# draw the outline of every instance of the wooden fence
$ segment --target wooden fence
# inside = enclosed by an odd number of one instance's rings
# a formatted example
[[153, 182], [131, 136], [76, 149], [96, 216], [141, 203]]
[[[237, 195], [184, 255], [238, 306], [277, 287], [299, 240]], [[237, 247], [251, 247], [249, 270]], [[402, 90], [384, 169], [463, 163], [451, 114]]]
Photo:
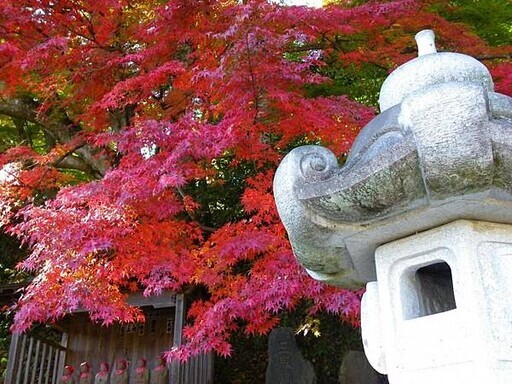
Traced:
[[213, 354], [211, 353], [197, 356], [191, 359], [185, 364], [179, 365], [177, 379], [176, 383], [181, 384], [213, 384]]
[[51, 341], [38, 338], [24, 334], [21, 335], [13, 334], [11, 341], [8, 363], [6, 373], [5, 384], [56, 384], [62, 372], [65, 360], [66, 342], [66, 337], [64, 334], [60, 345]]
[[[184, 364], [175, 363], [171, 364], [170, 371], [170, 382], [173, 384], [213, 384], [214, 366], [213, 352], [192, 358]], [[177, 347], [181, 345], [183, 323], [184, 317], [185, 300], [183, 295], [177, 295], [176, 300], [176, 310], [173, 347]]]
[[[156, 334], [157, 340], [152, 339], [147, 335], [140, 337], [148, 340], [147, 344], [133, 336], [132, 338], [124, 337], [119, 350], [115, 349], [106, 354], [106, 350], [102, 350], [102, 344], [115, 345], [111, 341], [117, 337], [117, 328], [113, 327], [108, 330], [96, 325], [84, 323], [79, 320], [83, 317], [79, 314], [69, 318], [69, 324], [62, 322], [61, 327], [52, 334], [52, 340], [60, 340], [60, 343], [34, 335], [20, 334], [13, 334], [12, 336], [6, 373], [5, 384], [57, 384], [62, 374], [65, 365], [70, 364], [77, 367], [84, 357], [93, 362], [92, 356], [101, 352], [113, 362], [115, 356], [125, 349], [132, 352], [129, 356], [126, 351], [122, 354], [135, 362], [135, 356], [155, 356], [155, 351], [149, 352], [148, 343], [159, 351], [166, 349], [165, 341], [169, 342], [168, 347], [177, 347], [181, 344], [185, 302], [183, 295], [178, 295], [172, 300], [168, 299], [164, 306], [163, 313], [167, 315], [169, 311], [164, 308], [175, 307], [172, 324], [173, 332], [173, 338], [165, 339], [165, 329]], [[172, 363], [169, 368], [170, 384], [213, 384], [213, 354], [209, 353], [192, 358], [186, 364]], [[160, 328], [172, 325], [165, 322], [160, 324], [158, 321], [154, 324]], [[137, 304], [147, 304], [145, 301]], [[100, 365], [96, 360], [95, 365]]]
[[[66, 336], [64, 333], [62, 345], [24, 334], [20, 335], [13, 334], [11, 342], [10, 351], [5, 381], [5, 384], [57, 384], [64, 368], [66, 356]], [[178, 384], [213, 384], [213, 356], [211, 353], [198, 356], [191, 359], [185, 364], [172, 364], [171, 368], [172, 374], [171, 382]]]

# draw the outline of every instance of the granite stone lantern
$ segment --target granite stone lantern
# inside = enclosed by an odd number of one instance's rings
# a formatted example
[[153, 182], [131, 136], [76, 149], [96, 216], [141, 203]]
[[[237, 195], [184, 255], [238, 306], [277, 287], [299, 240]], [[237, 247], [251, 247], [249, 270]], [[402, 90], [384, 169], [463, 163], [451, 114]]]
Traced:
[[495, 92], [489, 70], [478, 61], [460, 53], [436, 53], [433, 31], [426, 30], [417, 34], [419, 57], [397, 68], [383, 84], [379, 100], [381, 112], [359, 134], [344, 165], [339, 167], [335, 155], [326, 148], [314, 146], [296, 148], [285, 157], [276, 172], [274, 187], [276, 203], [297, 259], [312, 277], [326, 283], [349, 287], [368, 286], [362, 302], [361, 321], [365, 352], [372, 366], [381, 373], [388, 374], [391, 384], [456, 383], [512, 384], [512, 98]]

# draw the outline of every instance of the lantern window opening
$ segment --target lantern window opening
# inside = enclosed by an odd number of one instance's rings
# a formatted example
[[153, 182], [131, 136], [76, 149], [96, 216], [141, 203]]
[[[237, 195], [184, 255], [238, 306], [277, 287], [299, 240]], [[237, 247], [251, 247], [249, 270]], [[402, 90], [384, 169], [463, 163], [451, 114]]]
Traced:
[[447, 262], [441, 260], [437, 260], [427, 265], [413, 267], [405, 271], [401, 279], [400, 284], [403, 319], [408, 320], [437, 314], [457, 309], [454, 291], [452, 273], [450, 266]]

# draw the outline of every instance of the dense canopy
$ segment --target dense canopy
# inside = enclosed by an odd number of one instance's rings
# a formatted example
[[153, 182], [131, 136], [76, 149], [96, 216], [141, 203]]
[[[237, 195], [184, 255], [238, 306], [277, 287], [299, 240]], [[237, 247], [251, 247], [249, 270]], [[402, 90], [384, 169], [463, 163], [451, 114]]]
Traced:
[[188, 311], [189, 325], [185, 328], [186, 344], [168, 354], [181, 359], [211, 349], [223, 355], [230, 354], [229, 334], [240, 327], [248, 333], [266, 333], [278, 323], [280, 311], [292, 309], [300, 302], [308, 303], [310, 313], [325, 310], [357, 323], [360, 293], [322, 285], [308, 277], [295, 261], [274, 205], [271, 190], [273, 174], [281, 158], [294, 146], [316, 142], [331, 148], [343, 160], [360, 128], [374, 116], [378, 87], [391, 69], [415, 56], [414, 34], [423, 28], [435, 28], [440, 49], [467, 53], [481, 59], [492, 69], [499, 92], [512, 94], [511, 46], [506, 44], [507, 26], [498, 23], [480, 38], [460, 2], [400, 0], [388, 2], [338, 2], [324, 8], [287, 7], [261, 0], [239, 2], [227, 0], [2, 0], [0, 6], [0, 227], [29, 246], [29, 254], [19, 266], [35, 276], [16, 307], [14, 331], [25, 331], [35, 322], [55, 321], [76, 308], [88, 309], [91, 319], [106, 325], [116, 321], [142, 321], [142, 312], [125, 304], [125, 294], [138, 289], [151, 296], [167, 289], [187, 293], [194, 302]]

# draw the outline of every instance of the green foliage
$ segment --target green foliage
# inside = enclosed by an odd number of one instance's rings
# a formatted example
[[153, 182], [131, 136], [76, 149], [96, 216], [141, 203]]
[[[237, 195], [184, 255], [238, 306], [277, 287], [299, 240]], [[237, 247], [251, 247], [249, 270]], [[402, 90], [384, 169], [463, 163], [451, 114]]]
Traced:
[[15, 268], [17, 263], [25, 257], [27, 253], [26, 249], [21, 245], [17, 239], [4, 233], [5, 232], [0, 231], [0, 284], [15, 283], [23, 281], [27, 276]]
[[215, 373], [214, 382], [221, 384], [254, 384], [265, 383], [265, 373], [268, 362], [268, 355], [267, 351], [268, 345], [268, 336], [256, 336], [248, 337], [242, 332], [238, 332], [233, 334], [230, 341], [233, 343], [234, 351], [232, 356], [228, 358], [224, 358], [216, 355], [214, 364], [215, 368]]
[[9, 148], [16, 146], [19, 143], [15, 140], [17, 135], [16, 128], [13, 123], [11, 119], [0, 117], [0, 152], [2, 152]]
[[438, 3], [439, 12], [450, 21], [461, 22], [467, 25], [472, 29], [474, 33], [486, 40], [490, 45], [494, 46], [507, 45], [512, 43], [512, 3], [508, 0], [454, 0], [448, 3], [451, 7], [447, 8], [445, 2]]
[[[16, 264], [26, 256], [26, 251], [15, 238], [11, 237], [0, 231], [0, 284], [18, 283], [26, 278], [25, 274], [15, 269]], [[0, 378], [4, 377], [7, 361], [9, 349], [10, 337], [9, 329], [12, 322], [12, 315], [0, 307]]]
[[185, 193], [193, 197], [200, 207], [194, 214], [194, 219], [203, 224], [214, 228], [218, 228], [229, 222], [235, 222], [243, 218], [246, 214], [242, 206], [240, 199], [243, 192], [246, 186], [246, 179], [257, 172], [253, 164], [247, 162], [243, 162], [237, 165], [233, 166], [233, 156], [229, 154], [213, 160], [211, 166], [213, 171], [213, 176], [200, 179], [192, 183], [185, 189]]
[[0, 379], [4, 379], [8, 356], [10, 340], [9, 328], [12, 320], [6, 314], [2, 314], [0, 318]]
[[29, 146], [39, 153], [44, 153], [53, 142], [49, 137], [45, 136], [39, 126], [31, 122], [18, 119], [0, 116], [0, 153], [10, 148], [21, 145]]
[[322, 83], [308, 86], [308, 95], [311, 97], [347, 95], [352, 99], [366, 105], [378, 108], [378, 97], [380, 88], [383, 82], [388, 75], [388, 71], [384, 68], [370, 63], [366, 63], [359, 65], [350, 65], [346, 66], [338, 61], [334, 60], [329, 66], [319, 69], [319, 73], [331, 79], [331, 83]]

